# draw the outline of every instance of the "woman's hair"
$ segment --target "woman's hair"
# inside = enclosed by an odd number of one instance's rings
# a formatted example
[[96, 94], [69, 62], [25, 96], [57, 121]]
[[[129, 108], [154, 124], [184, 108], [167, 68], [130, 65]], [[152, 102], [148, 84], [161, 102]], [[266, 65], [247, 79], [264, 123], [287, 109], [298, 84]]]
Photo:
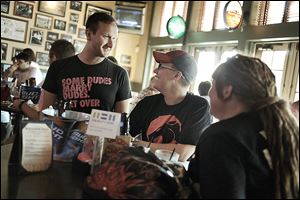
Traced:
[[237, 54], [226, 62], [220, 65], [213, 74], [213, 78], [216, 83], [217, 96], [221, 99], [223, 99], [222, 92], [223, 87], [227, 85], [231, 85], [233, 89], [233, 94], [241, 101], [253, 111], [258, 112], [261, 120], [263, 122], [264, 130], [266, 134], [268, 143], [268, 148], [271, 154], [275, 185], [275, 198], [299, 198], [299, 126], [294, 116], [292, 115], [287, 102], [278, 98], [277, 96], [275, 80], [275, 76], [265, 63], [258, 59]]

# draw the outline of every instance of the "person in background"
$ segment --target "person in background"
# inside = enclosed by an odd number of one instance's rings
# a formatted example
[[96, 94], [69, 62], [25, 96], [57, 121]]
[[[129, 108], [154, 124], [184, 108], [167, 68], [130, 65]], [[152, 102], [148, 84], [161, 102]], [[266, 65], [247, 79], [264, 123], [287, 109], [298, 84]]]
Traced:
[[[64, 59], [75, 55], [75, 49], [73, 45], [73, 44], [68, 41], [63, 39], [60, 39], [53, 42], [49, 51], [49, 64], [51, 65], [54, 61]], [[38, 120], [40, 117], [40, 112], [34, 109], [30, 106], [25, 103], [22, 103], [23, 101], [19, 99], [15, 99], [13, 103], [15, 108], [24, 112], [26, 116], [33, 120]], [[42, 82], [40, 85], [44, 82], [42, 80]], [[43, 94], [43, 89], [42, 92]]]
[[198, 87], [198, 89], [199, 95], [208, 100], [209, 103], [209, 100], [208, 93], [211, 87], [211, 83], [208, 81], [203, 81], [202, 83], [201, 81]]
[[153, 52], [154, 59], [159, 63], [158, 67], [154, 69], [155, 76], [153, 80], [153, 87], [161, 93], [146, 97], [137, 104], [130, 115], [130, 134], [133, 136], [142, 135], [142, 141], [138, 141], [136, 145], [148, 146], [151, 141], [151, 151], [158, 149], [174, 150], [180, 154], [180, 161], [186, 161], [193, 153], [198, 140], [203, 130], [209, 125], [210, 121], [209, 106], [207, 101], [201, 97], [188, 92], [190, 84], [195, 80], [197, 73], [197, 65], [195, 59], [190, 55], [184, 51], [180, 50], [175, 50], [167, 53]]
[[209, 93], [211, 105], [211, 114], [220, 120], [206, 129], [198, 142], [194, 157], [189, 164], [188, 173], [195, 183], [194, 188], [198, 186], [200, 197], [205, 198], [226, 198], [230, 199], [237, 198], [243, 199], [248, 198], [253, 199], [260, 198], [264, 199], [285, 198], [299, 198], [299, 126], [289, 110], [287, 102], [279, 98], [276, 91], [275, 77], [269, 67], [259, 59], [237, 54], [218, 67], [213, 74], [212, 88]]
[[26, 48], [21, 51], [29, 55], [30, 65], [32, 67], [38, 68], [38, 69], [40, 68], [38, 64], [37, 62], [36, 64], [36, 57], [33, 50], [30, 48]]
[[154, 81], [155, 77], [154, 76], [150, 79], [150, 83], [149, 86], [141, 91], [137, 96], [133, 97], [131, 102], [130, 105], [130, 110], [129, 114], [132, 111], [137, 104], [137, 103], [143, 99], [147, 96], [151, 96], [159, 93], [159, 91], [154, 88]]
[[117, 59], [113, 56], [108, 56], [107, 58], [111, 61], [115, 63], [115, 64], [119, 64], [118, 63]]
[[39, 110], [43, 110], [58, 101], [66, 101], [70, 102], [70, 109], [76, 111], [87, 113], [91, 113], [91, 109], [96, 109], [119, 112], [128, 112], [128, 109], [131, 96], [131, 90], [128, 76], [126, 70], [117, 65], [106, 58], [115, 45], [118, 34], [118, 28], [115, 19], [110, 15], [103, 13], [95, 13], [88, 18], [86, 25], [86, 30], [87, 42], [82, 52], [72, 57], [54, 62], [49, 68], [46, 77], [45, 81], [42, 87], [44, 91], [40, 97], [39, 106]]
[[15, 56], [16, 62], [6, 70], [5, 70], [3, 74], [3, 78], [4, 80], [8, 80], [8, 76], [9, 77], [15, 78], [17, 82], [17, 86], [19, 86], [24, 83], [25, 83], [25, 81], [32, 77], [36, 79], [36, 82], [37, 84], [41, 82], [43, 77], [42, 78], [42, 74], [39, 68], [34, 67], [30, 66], [31, 62], [30, 60], [30, 56], [26, 53], [22, 52]]

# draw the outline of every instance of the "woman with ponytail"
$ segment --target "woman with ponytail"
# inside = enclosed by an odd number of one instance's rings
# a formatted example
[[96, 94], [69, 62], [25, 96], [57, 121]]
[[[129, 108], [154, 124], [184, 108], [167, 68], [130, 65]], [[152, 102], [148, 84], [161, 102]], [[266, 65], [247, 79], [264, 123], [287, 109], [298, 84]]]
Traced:
[[219, 66], [213, 74], [213, 84], [209, 93], [211, 104], [211, 114], [220, 120], [205, 130], [198, 143], [195, 153], [195, 157], [191, 160], [188, 171], [191, 178], [195, 183], [202, 198], [299, 198], [299, 126], [289, 107], [288, 103], [277, 96], [275, 80], [275, 76], [264, 62], [258, 59], [244, 56], [238, 54]]

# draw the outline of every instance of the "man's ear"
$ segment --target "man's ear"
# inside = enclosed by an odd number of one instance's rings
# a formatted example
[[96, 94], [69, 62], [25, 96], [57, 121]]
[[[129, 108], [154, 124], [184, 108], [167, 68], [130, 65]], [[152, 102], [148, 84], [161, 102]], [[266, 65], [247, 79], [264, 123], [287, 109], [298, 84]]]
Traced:
[[230, 85], [228, 85], [224, 87], [222, 92], [223, 94], [223, 100], [226, 100], [230, 98], [232, 94], [233, 90], [232, 86]]
[[183, 76], [182, 72], [178, 71], [178, 73], [176, 73], [175, 77], [177, 80], [181, 80], [179, 79], [183, 77]]
[[92, 33], [89, 29], [85, 29], [87, 30], [85, 31], [87, 40], [90, 40], [91, 39], [91, 35]]

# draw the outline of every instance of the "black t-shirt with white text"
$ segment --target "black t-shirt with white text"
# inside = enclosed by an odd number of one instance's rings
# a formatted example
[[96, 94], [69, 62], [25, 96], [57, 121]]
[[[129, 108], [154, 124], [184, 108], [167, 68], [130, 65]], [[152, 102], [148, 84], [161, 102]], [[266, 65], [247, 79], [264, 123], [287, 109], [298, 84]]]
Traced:
[[70, 109], [76, 111], [90, 113], [92, 109], [96, 109], [110, 111], [114, 111], [115, 102], [131, 98], [131, 90], [127, 71], [106, 58], [101, 63], [94, 65], [90, 65], [83, 63], [76, 54], [75, 56], [54, 62], [49, 68], [42, 88], [49, 92], [56, 94], [59, 100], [69, 101], [71, 102]]

